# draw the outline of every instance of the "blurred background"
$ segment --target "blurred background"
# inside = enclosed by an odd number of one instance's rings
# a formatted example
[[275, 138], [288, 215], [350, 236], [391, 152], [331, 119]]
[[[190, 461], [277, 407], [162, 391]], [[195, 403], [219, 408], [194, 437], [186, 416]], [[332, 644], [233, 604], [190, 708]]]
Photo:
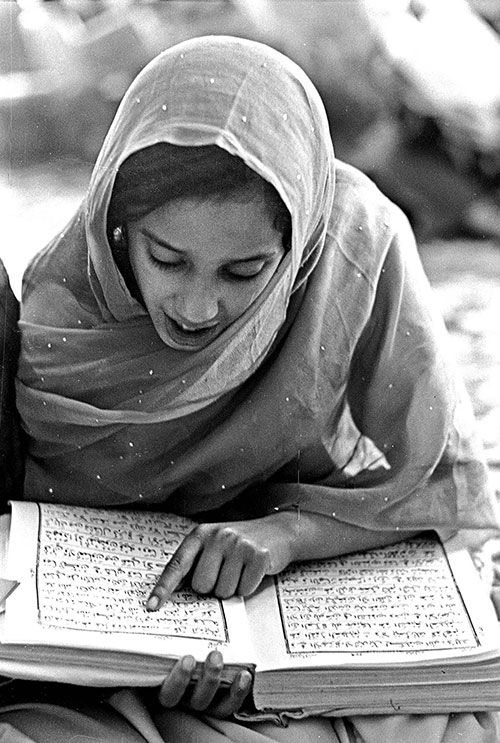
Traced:
[[407, 213], [417, 236], [420, 252], [453, 342], [453, 349], [474, 404], [495, 487], [500, 489], [500, 0], [0, 0], [0, 253], [19, 297], [24, 265], [58, 230], [62, 230], [84, 193], [95, 158], [124, 91], [141, 68], [160, 51], [186, 38], [211, 33], [238, 35], [266, 42], [296, 60], [315, 82], [325, 102], [337, 156], [364, 170]]

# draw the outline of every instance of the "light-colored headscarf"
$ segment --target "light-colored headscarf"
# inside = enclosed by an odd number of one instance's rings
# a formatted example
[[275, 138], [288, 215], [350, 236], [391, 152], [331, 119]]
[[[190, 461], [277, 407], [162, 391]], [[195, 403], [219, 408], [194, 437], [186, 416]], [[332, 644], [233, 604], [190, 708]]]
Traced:
[[[318, 94], [305, 74], [289, 59], [262, 44], [228, 37], [203, 37], [179, 44], [153, 60], [135, 80], [120, 106], [97, 161], [84, 205], [67, 228], [33, 263], [25, 277], [21, 323], [23, 341], [18, 378], [18, 401], [29, 444], [26, 481], [27, 498], [94, 504], [146, 504], [192, 514], [213, 510], [238, 499], [244, 510], [298, 506], [369, 528], [440, 528], [446, 533], [460, 526], [484, 530], [495, 526], [494, 510], [485, 486], [484, 471], [464, 427], [456, 385], [440, 346], [444, 338], [429, 304], [430, 296], [406, 220], [361, 174], [340, 163], [335, 167], [327, 119]], [[159, 142], [188, 146], [215, 144], [237, 156], [276, 188], [292, 216], [292, 246], [268, 286], [249, 309], [207, 348], [197, 353], [176, 351], [162, 344], [143, 306], [132, 297], [116, 265], [106, 237], [106, 214], [117, 170], [130, 154]]]
[[91, 280], [95, 295], [101, 299], [102, 312], [121, 322], [144, 314], [144, 309], [125, 291], [110, 249], [102, 250], [106, 240], [106, 215], [116, 171], [129, 155], [149, 145], [164, 142], [182, 146], [217, 145], [239, 158], [275, 187], [292, 215], [292, 247], [267, 289], [251, 308], [204, 352], [199, 354], [181, 388], [175, 388], [167, 406], [165, 387], [162, 391], [163, 410], [156, 413], [158, 421], [185, 414], [213, 401], [245, 380], [259, 365], [283, 323], [291, 293], [305, 278], [318, 258], [323, 245], [334, 192], [333, 154], [326, 115], [318, 94], [308, 78], [291, 60], [265, 46], [239, 39], [209, 37], [186, 42], [164, 53], [144, 69], [127, 92], [102, 149], [91, 180], [87, 230]]

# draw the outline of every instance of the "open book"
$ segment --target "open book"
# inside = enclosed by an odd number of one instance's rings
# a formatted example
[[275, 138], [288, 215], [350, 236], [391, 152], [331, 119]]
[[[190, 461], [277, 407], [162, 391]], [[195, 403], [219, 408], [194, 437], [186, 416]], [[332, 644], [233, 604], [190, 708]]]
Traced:
[[179, 655], [191, 653], [201, 662], [212, 648], [220, 648], [226, 662], [225, 681], [229, 684], [237, 669], [246, 666], [254, 672], [253, 699], [257, 712], [293, 715], [456, 711], [500, 708], [500, 637], [495, 612], [467, 552], [454, 542], [444, 545], [430, 532], [395, 545], [327, 560], [297, 564], [276, 577], [268, 578], [250, 599], [218, 600], [181, 588], [159, 612], [147, 613], [143, 605], [170, 554], [193, 525], [188, 519], [154, 512], [114, 510], [16, 502], [2, 519], [1, 578], [18, 584], [5, 601], [0, 620], [0, 673], [17, 677], [99, 686], [158, 686]]

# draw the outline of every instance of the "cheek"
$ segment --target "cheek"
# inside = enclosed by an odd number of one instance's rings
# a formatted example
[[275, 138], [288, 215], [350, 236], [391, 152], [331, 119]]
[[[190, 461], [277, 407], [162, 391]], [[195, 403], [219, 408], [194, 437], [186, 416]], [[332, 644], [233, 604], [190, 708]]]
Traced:
[[165, 272], [159, 271], [146, 256], [145, 251], [141, 244], [135, 245], [131, 243], [130, 252], [129, 252], [132, 269], [144, 302], [149, 309], [154, 305], [158, 305], [169, 291], [169, 282]]
[[261, 285], [238, 283], [231, 287], [230, 291], [226, 292], [226, 296], [224, 304], [226, 312], [230, 317], [233, 320], [242, 315], [255, 300], [263, 290], [267, 282]]
[[137, 272], [138, 282], [142, 296], [147, 306], [150, 307], [161, 305], [166, 301], [173, 290], [171, 283], [163, 273], [156, 270], [145, 267]]

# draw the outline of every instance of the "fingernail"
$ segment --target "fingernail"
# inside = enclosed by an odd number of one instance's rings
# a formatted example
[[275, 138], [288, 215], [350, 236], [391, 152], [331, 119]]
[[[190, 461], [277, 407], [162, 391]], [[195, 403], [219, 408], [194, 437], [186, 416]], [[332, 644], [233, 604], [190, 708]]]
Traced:
[[181, 662], [182, 670], [190, 674], [194, 671], [196, 663], [194, 657], [190, 656], [186, 656], [184, 657], [183, 657]]
[[246, 673], [242, 673], [239, 678], [238, 685], [238, 689], [241, 691], [245, 691], [248, 687], [251, 679], [250, 675]]
[[210, 664], [212, 667], [219, 668], [223, 663], [223, 659], [222, 655], [219, 651], [215, 650], [210, 653], [209, 660]]
[[146, 604], [146, 610], [149, 611], [155, 611], [159, 608], [160, 601], [159, 597], [155, 595], [151, 596], [150, 596]]

